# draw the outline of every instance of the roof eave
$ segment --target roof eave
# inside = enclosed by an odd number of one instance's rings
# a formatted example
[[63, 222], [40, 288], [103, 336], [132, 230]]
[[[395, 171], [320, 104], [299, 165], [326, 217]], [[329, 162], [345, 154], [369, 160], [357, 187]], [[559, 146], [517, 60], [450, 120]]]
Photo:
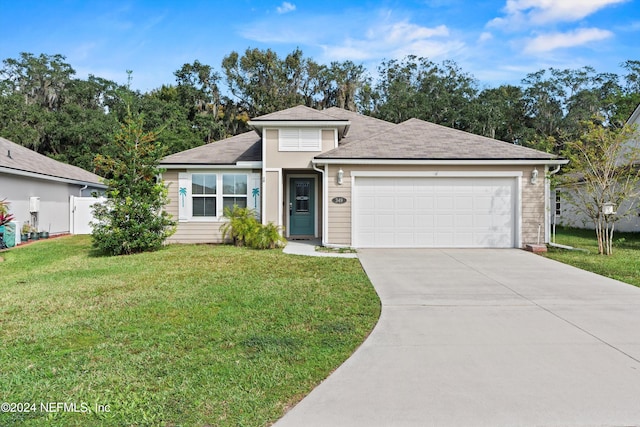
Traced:
[[0, 166], [0, 173], [6, 173], [14, 175], [22, 176], [39, 179], [63, 183], [70, 184], [85, 186], [89, 186], [106, 189], [107, 185], [101, 183], [85, 180], [70, 178], [61, 177], [34, 172], [17, 169], [4, 166]]
[[351, 123], [349, 120], [249, 120], [248, 125], [252, 126], [257, 134], [261, 137], [263, 128], [297, 127], [328, 128], [337, 128], [340, 130], [339, 134], [341, 139], [347, 133]]
[[262, 161], [238, 161], [240, 162], [226, 163], [191, 163], [187, 162], [165, 163], [160, 163], [161, 168], [166, 169], [262, 169]]
[[314, 158], [311, 163], [320, 165], [325, 164], [349, 164], [372, 165], [460, 165], [462, 166], [471, 165], [565, 165], [570, 161], [566, 159], [387, 159], [365, 158]]

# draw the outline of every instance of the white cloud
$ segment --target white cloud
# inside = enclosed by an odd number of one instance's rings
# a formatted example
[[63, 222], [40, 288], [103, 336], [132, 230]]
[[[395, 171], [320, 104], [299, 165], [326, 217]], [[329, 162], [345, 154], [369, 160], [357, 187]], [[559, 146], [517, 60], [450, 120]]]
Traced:
[[296, 6], [293, 4], [286, 1], [282, 3], [282, 5], [277, 7], [276, 9], [277, 13], [282, 14], [288, 13], [296, 10]]
[[424, 27], [405, 21], [379, 25], [368, 29], [363, 38], [357, 39], [351, 38], [345, 39], [342, 43], [331, 45], [323, 45], [326, 57], [332, 60], [363, 60], [379, 58], [387, 58], [392, 59], [401, 58], [407, 55], [413, 55], [432, 58], [445, 55], [464, 46], [462, 42], [450, 39], [450, 29], [444, 25], [433, 27]]
[[481, 33], [478, 39], [479, 42], [485, 42], [490, 40], [494, 38], [493, 34], [489, 32], [484, 32], [482, 33]]
[[500, 27], [518, 28], [527, 25], [537, 26], [555, 22], [573, 22], [578, 21], [604, 8], [629, 1], [630, 0], [507, 0], [504, 10], [507, 16], [494, 19], [488, 23], [489, 26]]
[[557, 49], [581, 46], [589, 43], [606, 39], [612, 37], [613, 33], [609, 31], [596, 28], [585, 28], [565, 33], [550, 33], [540, 35], [528, 41], [524, 50], [527, 53], [539, 53], [552, 51]]

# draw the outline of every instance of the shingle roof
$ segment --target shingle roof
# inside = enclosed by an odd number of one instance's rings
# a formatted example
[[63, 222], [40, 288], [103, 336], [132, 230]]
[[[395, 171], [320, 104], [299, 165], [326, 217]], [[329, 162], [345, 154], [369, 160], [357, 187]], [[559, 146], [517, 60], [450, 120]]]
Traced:
[[[268, 114], [252, 119], [250, 121], [335, 121], [337, 118], [325, 112], [301, 105], [294, 107]], [[348, 120], [346, 119], [338, 119], [341, 120]]]
[[[555, 155], [493, 139], [438, 125], [417, 119], [411, 119], [400, 124], [395, 124], [354, 112], [335, 107], [320, 111], [303, 106], [299, 106], [262, 116], [251, 121], [342, 121], [350, 123], [347, 135], [341, 140], [338, 148], [315, 157], [319, 159], [420, 159], [449, 160], [547, 160], [556, 159]], [[197, 165], [216, 164], [234, 164], [240, 161], [261, 161], [262, 157], [260, 136], [252, 131], [223, 140], [171, 155], [162, 160], [161, 165], [193, 164]]]
[[389, 159], [480, 160], [545, 160], [557, 158], [556, 156], [536, 150], [485, 137], [431, 123], [417, 119], [410, 119], [373, 136], [352, 141], [326, 153], [320, 154], [315, 158], [326, 159]]
[[368, 137], [384, 131], [389, 130], [396, 126], [394, 123], [389, 122], [336, 107], [331, 107], [324, 112], [338, 119], [349, 120], [351, 123], [348, 133], [341, 141], [341, 145], [349, 143], [349, 142]]
[[261, 139], [255, 132], [250, 131], [223, 140], [211, 143], [165, 157], [160, 163], [161, 165], [180, 164], [234, 164], [240, 161], [261, 161]]
[[80, 184], [94, 184], [103, 186], [101, 177], [78, 167], [63, 163], [38, 153], [4, 138], [0, 137], [0, 167], [6, 168], [20, 172], [27, 172], [42, 175], [43, 179], [49, 179], [56, 178], [74, 181]]

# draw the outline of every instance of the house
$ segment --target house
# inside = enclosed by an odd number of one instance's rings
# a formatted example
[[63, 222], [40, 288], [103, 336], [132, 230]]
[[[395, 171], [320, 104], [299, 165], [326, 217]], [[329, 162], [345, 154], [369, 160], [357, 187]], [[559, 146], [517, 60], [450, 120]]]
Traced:
[[[571, 197], [568, 195], [572, 190], [566, 187], [558, 187], [551, 192], [551, 198], [550, 203], [554, 208], [551, 214], [552, 220], [552, 224], [569, 227], [579, 228], [594, 229], [595, 225], [591, 219], [569, 201]], [[620, 206], [616, 206], [615, 210], [619, 213], [621, 217], [615, 224], [615, 230], [622, 232], [640, 232], [640, 199], [630, 200]], [[639, 104], [627, 121], [628, 125], [635, 126], [640, 130], [640, 106]], [[640, 143], [640, 139], [637, 132], [636, 137], [627, 141], [625, 148], [633, 149], [637, 149]], [[617, 162], [622, 162], [619, 158]]]
[[178, 219], [178, 229], [169, 242], [198, 243], [222, 242], [220, 228], [224, 207], [236, 205], [254, 208], [264, 224], [271, 222], [282, 227], [288, 239], [321, 238], [323, 245], [337, 247], [432, 247], [509, 248], [547, 241], [550, 233], [547, 171], [568, 162], [550, 154], [414, 119], [395, 124], [335, 107], [319, 111], [301, 105], [249, 120], [254, 131], [168, 156], [161, 161], [171, 201], [166, 210]]
[[47, 231], [53, 234], [70, 233], [72, 224], [72, 196], [90, 196], [93, 191], [102, 192], [106, 187], [99, 176], [77, 167], [54, 160], [4, 138], [0, 137], [0, 200], [7, 199], [10, 203], [10, 210], [19, 226], [27, 223], [42, 231]]

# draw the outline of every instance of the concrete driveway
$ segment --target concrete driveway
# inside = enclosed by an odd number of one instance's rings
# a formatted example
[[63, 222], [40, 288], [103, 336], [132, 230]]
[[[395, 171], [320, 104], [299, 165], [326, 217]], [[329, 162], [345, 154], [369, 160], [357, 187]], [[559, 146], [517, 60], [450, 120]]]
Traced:
[[345, 363], [277, 423], [277, 427], [298, 426], [513, 426], [640, 425], [640, 289], [518, 250], [360, 250], [359, 257], [381, 299], [383, 307], [380, 321], [368, 339]]

